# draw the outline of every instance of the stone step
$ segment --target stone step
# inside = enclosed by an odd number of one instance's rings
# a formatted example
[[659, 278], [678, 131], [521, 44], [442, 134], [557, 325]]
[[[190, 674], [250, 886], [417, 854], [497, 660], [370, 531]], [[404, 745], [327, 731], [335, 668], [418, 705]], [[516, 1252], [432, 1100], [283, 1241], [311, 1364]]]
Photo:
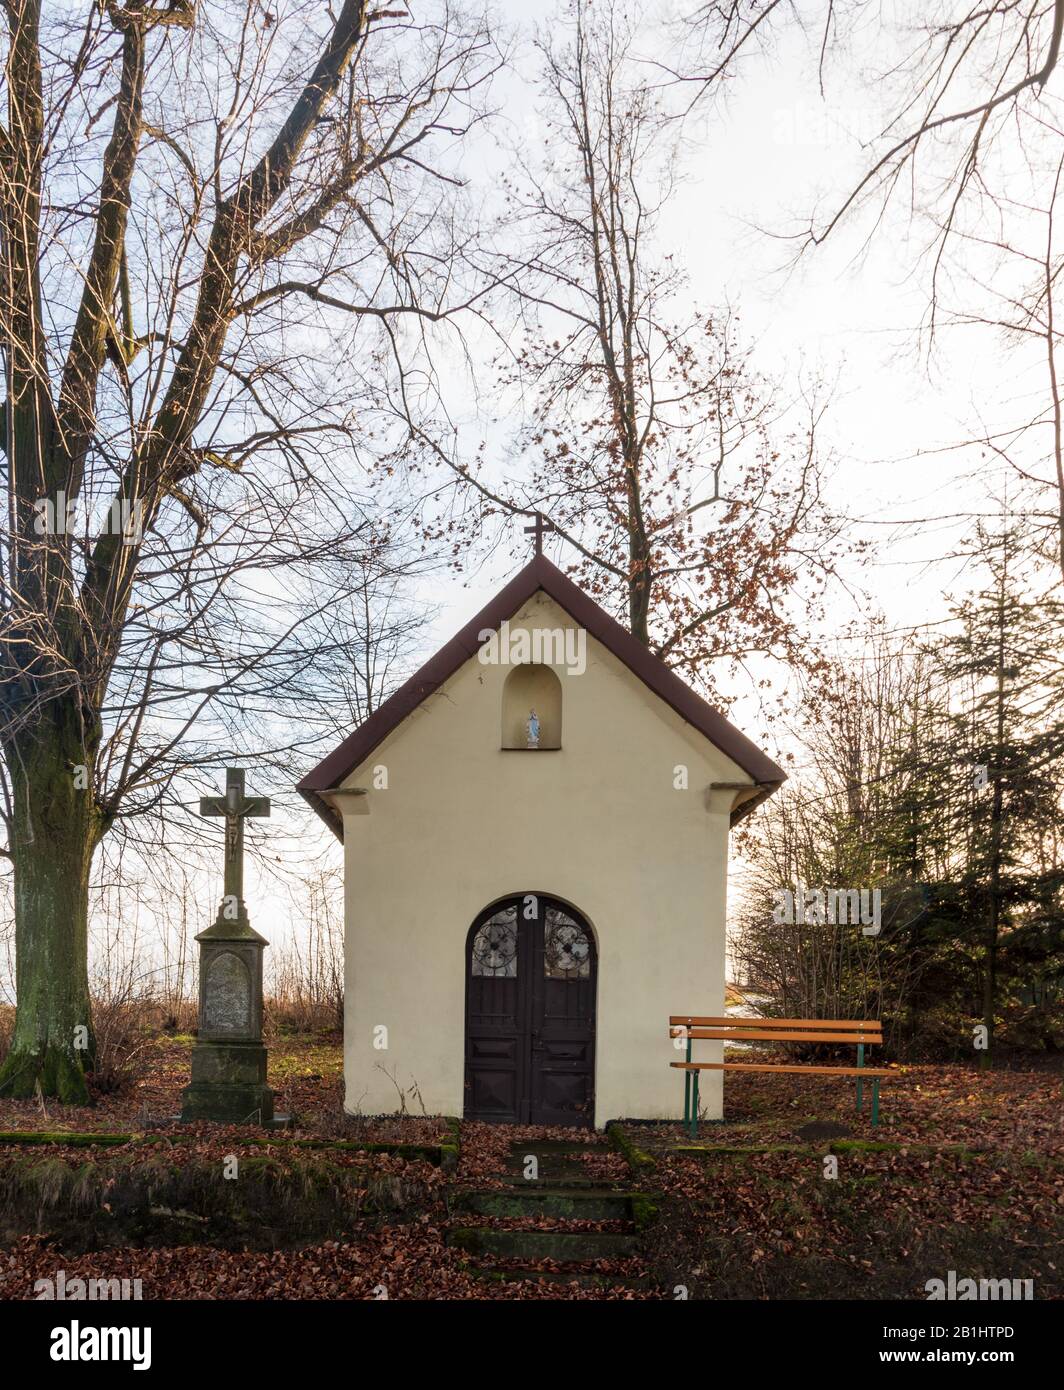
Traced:
[[641, 1244], [637, 1236], [613, 1232], [587, 1231], [499, 1230], [473, 1227], [452, 1229], [447, 1234], [447, 1244], [472, 1254], [492, 1256], [513, 1260], [550, 1260], [562, 1263], [584, 1263], [598, 1260], [627, 1258], [638, 1253]]
[[546, 1157], [555, 1158], [578, 1155], [588, 1153], [607, 1154], [611, 1152], [610, 1146], [602, 1142], [556, 1141], [531, 1141], [525, 1144], [515, 1143], [511, 1146], [510, 1161], [523, 1160], [527, 1154], [534, 1154], [542, 1158]]
[[510, 1172], [493, 1175], [500, 1181], [506, 1184], [508, 1188], [535, 1190], [550, 1189], [562, 1186], [569, 1190], [576, 1190], [609, 1193], [617, 1193], [627, 1191], [617, 1183], [612, 1183], [600, 1179], [581, 1176], [572, 1176], [569, 1172], [553, 1177], [541, 1175], [538, 1179], [527, 1179], [523, 1176]]
[[518, 1141], [510, 1145], [510, 1154], [585, 1154], [596, 1151], [600, 1154], [609, 1154], [609, 1145], [605, 1141], [592, 1138], [536, 1138], [523, 1144]]
[[[576, 1158], [567, 1158], [559, 1156], [536, 1154], [539, 1179], [563, 1180], [567, 1182], [571, 1179], [581, 1178], [587, 1171], [585, 1165]], [[505, 1168], [506, 1175], [523, 1177], [525, 1170], [525, 1157], [508, 1159]]]
[[503, 1217], [544, 1216], [599, 1221], [632, 1219], [631, 1202], [626, 1194], [586, 1188], [533, 1187], [520, 1191], [481, 1190], [455, 1193], [452, 1200], [457, 1208], [483, 1215]]
[[648, 1276], [626, 1276], [575, 1272], [561, 1269], [514, 1265], [510, 1266], [474, 1267], [470, 1272], [476, 1277], [485, 1281], [501, 1283], [544, 1282], [555, 1284], [573, 1284], [582, 1289], [604, 1289], [648, 1290], [655, 1287]]

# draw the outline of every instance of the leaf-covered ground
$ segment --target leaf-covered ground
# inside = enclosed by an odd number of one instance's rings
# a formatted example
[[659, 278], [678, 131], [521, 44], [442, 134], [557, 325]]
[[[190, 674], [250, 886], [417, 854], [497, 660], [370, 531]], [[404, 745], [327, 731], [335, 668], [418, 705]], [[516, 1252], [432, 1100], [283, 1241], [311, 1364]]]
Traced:
[[[188, 1084], [194, 1038], [179, 1035], [157, 1037], [137, 1054], [135, 1074], [117, 1093], [103, 1093], [93, 1088], [93, 1105], [87, 1108], [63, 1105], [50, 1101], [0, 1099], [0, 1131], [65, 1129], [81, 1132], [138, 1132], [159, 1124], [169, 1133], [217, 1134], [222, 1127], [209, 1124], [180, 1125], [174, 1122], [181, 1110], [181, 1092]], [[342, 1043], [338, 1035], [318, 1037], [286, 1037], [269, 1044], [269, 1084], [275, 1093], [275, 1111], [295, 1116], [297, 1124], [290, 1132], [295, 1137], [418, 1143], [432, 1142], [446, 1130], [439, 1116], [408, 1115], [393, 1117], [347, 1116], [343, 1114]]]
[[867, 1085], [863, 1114], [854, 1111], [854, 1087], [843, 1078], [739, 1073], [727, 1076], [725, 1123], [702, 1123], [694, 1141], [677, 1125], [627, 1126], [629, 1139], [656, 1159], [652, 1185], [666, 1196], [660, 1221], [651, 1236], [661, 1277], [672, 1286], [682, 1284], [695, 1297], [925, 1298], [927, 1280], [948, 1277], [1032, 1279], [1036, 1299], [1064, 1297], [1064, 1117], [1060, 1069], [1046, 1065], [987, 1072], [957, 1065], [901, 1067], [882, 1086], [881, 1123], [872, 1129]]
[[[115, 1250], [74, 1257], [57, 1252], [38, 1240], [21, 1240], [11, 1251], [0, 1251], [0, 1299], [33, 1298], [36, 1279], [55, 1280], [58, 1268], [64, 1269], [68, 1287], [72, 1278], [140, 1278], [144, 1299], [405, 1299], [490, 1300], [535, 1299], [560, 1300], [603, 1298], [604, 1292], [564, 1283], [500, 1284], [475, 1278], [465, 1257], [445, 1245], [442, 1224], [420, 1224], [357, 1232], [357, 1242], [327, 1242], [301, 1250], [243, 1253], [194, 1246], [159, 1250]], [[609, 1291], [609, 1297], [626, 1299], [635, 1296], [623, 1290]]]
[[[591, 1145], [571, 1158], [580, 1175], [600, 1183], [661, 1193], [659, 1220], [648, 1230], [645, 1256], [597, 1272], [624, 1277], [652, 1274], [657, 1298], [681, 1285], [694, 1297], [925, 1298], [925, 1281], [956, 1271], [959, 1277], [1033, 1279], [1037, 1299], [1064, 1297], [1064, 1132], [1060, 1067], [1042, 1061], [985, 1073], [958, 1065], [899, 1067], [883, 1085], [879, 1129], [854, 1111], [854, 1089], [844, 1078], [733, 1073], [726, 1078], [726, 1121], [702, 1125], [695, 1151], [679, 1124], [624, 1124], [630, 1142], [655, 1160], [634, 1174], [601, 1134], [463, 1123], [459, 1171], [448, 1175], [428, 1162], [346, 1149], [300, 1150], [298, 1183], [311, 1182], [317, 1161], [396, 1189], [394, 1208], [353, 1222], [344, 1240], [316, 1239], [300, 1248], [248, 1249], [186, 1244], [154, 1248], [113, 1248], [77, 1256], [36, 1236], [22, 1236], [0, 1251], [0, 1298], [33, 1298], [34, 1282], [64, 1269], [68, 1278], [140, 1278], [144, 1298], [633, 1298], [649, 1294], [552, 1282], [503, 1283], [475, 1279], [468, 1258], [447, 1246], [447, 1187], [499, 1187], [516, 1154], [570, 1141]], [[0, 1100], [0, 1131], [140, 1132], [146, 1139], [134, 1150], [48, 1145], [47, 1160], [109, 1183], [103, 1166], [155, 1162], [213, 1171], [228, 1155], [261, 1156], [264, 1132], [212, 1125], [154, 1127], [177, 1113], [188, 1074], [191, 1038], [164, 1038], [153, 1044], [137, 1081], [86, 1110], [35, 1102]], [[282, 1107], [300, 1121], [284, 1138], [425, 1144], [447, 1133], [442, 1116], [345, 1117], [340, 1113], [342, 1056], [338, 1039], [292, 1038], [271, 1045], [270, 1078]], [[13, 1164], [28, 1162], [29, 1145], [0, 1143], [0, 1192]], [[542, 1229], [612, 1229], [611, 1224], [546, 1220]], [[271, 1142], [267, 1158], [285, 1173], [297, 1158]], [[496, 1227], [527, 1230], [528, 1218], [504, 1218]], [[676, 1072], [662, 1082], [681, 1091]]]
[[[874, 1132], [871, 1126], [871, 1084], [865, 1082], [862, 1113], [855, 1112], [855, 1084], [844, 1076], [730, 1072], [725, 1078], [725, 1130], [730, 1135], [745, 1135], [748, 1140], [795, 1134], [802, 1125], [820, 1120], [840, 1122], [864, 1137], [950, 1144], [985, 1144], [1010, 1148], [1060, 1148], [1064, 1140], [1062, 1089], [1064, 1060], [1017, 1061], [988, 1072], [962, 1064], [894, 1065], [880, 1087], [880, 1125]], [[741, 1060], [779, 1061], [778, 1056], [745, 1052]], [[673, 1072], [678, 1108], [682, 1108], [682, 1080]], [[701, 1128], [702, 1136], [711, 1135], [723, 1127], [709, 1123]]]

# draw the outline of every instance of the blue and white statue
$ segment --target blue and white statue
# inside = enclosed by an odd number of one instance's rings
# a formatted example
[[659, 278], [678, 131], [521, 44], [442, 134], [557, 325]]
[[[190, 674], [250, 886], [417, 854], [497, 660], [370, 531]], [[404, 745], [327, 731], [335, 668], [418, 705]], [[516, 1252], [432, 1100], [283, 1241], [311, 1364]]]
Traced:
[[527, 745], [530, 749], [539, 747], [539, 743], [540, 727], [538, 718], [533, 708], [526, 723], [528, 741]]

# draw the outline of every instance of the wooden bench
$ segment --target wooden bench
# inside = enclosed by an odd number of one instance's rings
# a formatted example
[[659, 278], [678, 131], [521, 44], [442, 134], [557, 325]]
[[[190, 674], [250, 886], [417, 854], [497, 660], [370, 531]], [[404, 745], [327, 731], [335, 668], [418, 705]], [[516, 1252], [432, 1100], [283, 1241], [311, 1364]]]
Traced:
[[[873, 1081], [872, 1126], [878, 1125], [879, 1099], [879, 1079], [890, 1074], [886, 1069], [864, 1067], [865, 1045], [882, 1045], [882, 1025], [878, 1022], [853, 1020], [776, 1019], [676, 1015], [669, 1018], [670, 1038], [686, 1038], [686, 1061], [670, 1063], [672, 1067], [684, 1071], [685, 1083], [684, 1123], [692, 1137], [697, 1136], [699, 1075], [702, 1070], [726, 1070], [795, 1073], [815, 1072], [857, 1077], [856, 1110], [862, 1110], [862, 1084], [865, 1077]], [[695, 1062], [692, 1058], [692, 1042], [702, 1040], [729, 1042], [788, 1042], [845, 1044], [857, 1046], [857, 1067], [731, 1062]]]

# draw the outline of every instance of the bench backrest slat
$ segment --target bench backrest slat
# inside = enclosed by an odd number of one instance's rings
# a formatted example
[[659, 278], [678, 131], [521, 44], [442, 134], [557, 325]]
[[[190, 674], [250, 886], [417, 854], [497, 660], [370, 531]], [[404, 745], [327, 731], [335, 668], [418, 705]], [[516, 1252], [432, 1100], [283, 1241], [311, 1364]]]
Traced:
[[882, 1044], [882, 1034], [879, 1030], [836, 1032], [792, 1032], [770, 1031], [763, 1032], [746, 1030], [739, 1032], [722, 1029], [687, 1029], [681, 1026], [673, 1030], [672, 1036], [701, 1040], [717, 1040], [735, 1042], [752, 1041], [818, 1042], [856, 1045], [861, 1043]]
[[683, 1015], [674, 1015], [669, 1018], [670, 1026], [757, 1028], [762, 1030], [808, 1028], [867, 1031], [871, 1028], [881, 1029], [881, 1022], [874, 1020], [795, 1019], [784, 1019], [748, 1017], [718, 1017]]

